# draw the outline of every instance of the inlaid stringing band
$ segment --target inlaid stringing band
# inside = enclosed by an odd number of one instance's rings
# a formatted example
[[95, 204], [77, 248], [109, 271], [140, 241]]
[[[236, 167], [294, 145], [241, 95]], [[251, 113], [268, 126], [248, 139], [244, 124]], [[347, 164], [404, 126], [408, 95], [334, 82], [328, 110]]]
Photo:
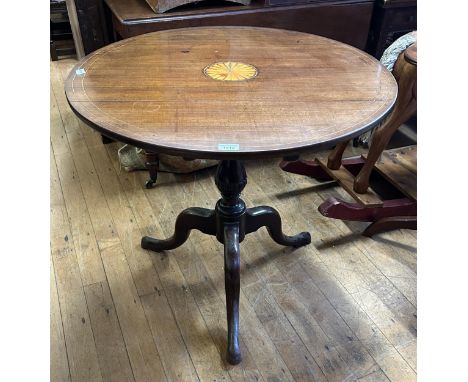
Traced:
[[209, 65], [205, 67], [203, 71], [205, 75], [216, 80], [223, 81], [241, 81], [251, 79], [257, 76], [258, 72], [257, 68], [252, 65], [238, 62], [218, 62]]

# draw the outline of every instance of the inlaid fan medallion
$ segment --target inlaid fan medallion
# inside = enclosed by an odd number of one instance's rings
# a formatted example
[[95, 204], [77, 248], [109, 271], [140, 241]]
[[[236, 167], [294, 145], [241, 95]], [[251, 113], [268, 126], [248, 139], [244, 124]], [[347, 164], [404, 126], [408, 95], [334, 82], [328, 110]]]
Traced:
[[204, 74], [209, 77], [221, 81], [241, 81], [251, 79], [257, 76], [258, 72], [257, 68], [252, 65], [239, 62], [219, 62], [209, 65], [204, 68]]

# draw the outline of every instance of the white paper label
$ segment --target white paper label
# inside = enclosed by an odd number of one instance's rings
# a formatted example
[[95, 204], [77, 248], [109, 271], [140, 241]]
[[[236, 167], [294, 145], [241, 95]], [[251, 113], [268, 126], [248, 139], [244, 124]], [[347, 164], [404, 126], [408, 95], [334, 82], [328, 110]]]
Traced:
[[230, 143], [226, 144], [218, 144], [218, 150], [221, 151], [239, 151], [240, 145], [238, 144], [233, 143]]

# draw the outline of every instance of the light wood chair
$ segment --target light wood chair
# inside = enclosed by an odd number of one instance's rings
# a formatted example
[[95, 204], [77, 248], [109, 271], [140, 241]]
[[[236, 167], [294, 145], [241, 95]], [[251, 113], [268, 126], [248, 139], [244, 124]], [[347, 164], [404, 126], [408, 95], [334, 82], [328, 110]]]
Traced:
[[[399, 93], [392, 113], [374, 132], [368, 153], [359, 157], [341, 159], [349, 141], [338, 144], [326, 159], [318, 158], [313, 161], [300, 160], [294, 161], [283, 160], [279, 165], [284, 171], [313, 177], [322, 180], [336, 180], [357, 202], [351, 203], [332, 197], [319, 206], [319, 210], [323, 216], [344, 220], [372, 222], [363, 233], [368, 236], [387, 230], [403, 228], [416, 229], [417, 223], [417, 150], [416, 145], [392, 150], [384, 150], [398, 128], [416, 113], [417, 79], [417, 47], [416, 43], [406, 49], [398, 58], [393, 71], [398, 84]], [[375, 187], [371, 184], [372, 178], [376, 178]], [[388, 183], [382, 187], [382, 182]]]

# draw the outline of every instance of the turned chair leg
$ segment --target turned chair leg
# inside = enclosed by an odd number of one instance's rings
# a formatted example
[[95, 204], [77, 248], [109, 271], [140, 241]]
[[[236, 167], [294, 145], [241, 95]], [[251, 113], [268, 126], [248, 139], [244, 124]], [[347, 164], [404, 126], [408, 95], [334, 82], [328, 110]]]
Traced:
[[398, 128], [398, 127], [412, 116], [416, 110], [416, 102], [414, 99], [408, 106], [407, 110], [401, 111], [400, 109], [401, 114], [394, 112], [386, 122], [375, 130], [372, 138], [372, 142], [363, 167], [355, 178], [353, 189], [358, 193], [365, 194], [369, 186], [370, 176], [375, 164], [388, 144], [392, 136]]
[[372, 140], [366, 160], [361, 170], [355, 179], [353, 188], [355, 192], [363, 194], [367, 192], [370, 176], [375, 164], [396, 130], [413, 115], [415, 114], [417, 104], [414, 92], [416, 87], [416, 66], [406, 61], [404, 55], [400, 55], [395, 66], [394, 74], [398, 81], [399, 94], [393, 111], [389, 118], [382, 123], [373, 133]]
[[332, 170], [337, 170], [341, 167], [343, 154], [349, 142], [350, 141], [344, 141], [346, 142], [339, 143], [330, 154], [329, 154], [327, 163], [327, 167]]

